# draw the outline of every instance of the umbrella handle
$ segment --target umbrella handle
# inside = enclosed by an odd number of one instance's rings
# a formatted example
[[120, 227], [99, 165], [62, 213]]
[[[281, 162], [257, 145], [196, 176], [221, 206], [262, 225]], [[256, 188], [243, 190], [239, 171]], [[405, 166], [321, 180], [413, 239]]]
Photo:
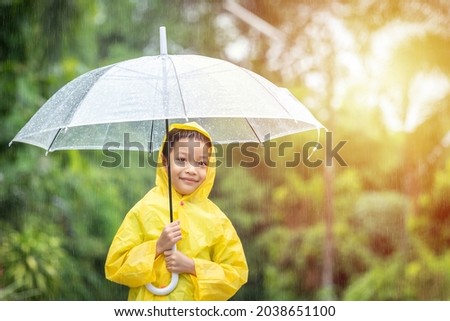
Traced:
[[[172, 273], [171, 282], [166, 287], [160, 288], [153, 286], [153, 284], [149, 283], [145, 285], [147, 289], [147, 290], [156, 295], [161, 296], [166, 295], [170, 293], [174, 290], [178, 283], [178, 277], [179, 279], [178, 273]], [[172, 249], [176, 252], [176, 245], [174, 245]]]

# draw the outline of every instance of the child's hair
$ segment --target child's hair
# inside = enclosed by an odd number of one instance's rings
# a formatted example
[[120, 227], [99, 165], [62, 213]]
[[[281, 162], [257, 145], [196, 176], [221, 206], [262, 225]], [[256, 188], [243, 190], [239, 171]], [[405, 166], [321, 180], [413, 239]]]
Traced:
[[166, 141], [164, 143], [162, 152], [165, 160], [169, 159], [168, 158], [169, 153], [168, 146], [168, 141], [170, 144], [171, 150], [176, 142], [183, 138], [193, 139], [201, 141], [205, 143], [209, 147], [211, 146], [211, 142], [208, 137], [197, 131], [193, 130], [189, 130], [174, 128], [168, 133], [168, 137]]

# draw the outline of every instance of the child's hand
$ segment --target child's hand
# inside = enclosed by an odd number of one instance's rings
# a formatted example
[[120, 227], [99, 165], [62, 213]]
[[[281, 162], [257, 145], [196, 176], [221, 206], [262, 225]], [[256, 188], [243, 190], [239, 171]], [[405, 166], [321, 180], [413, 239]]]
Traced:
[[181, 252], [176, 250], [168, 250], [164, 251], [166, 266], [167, 270], [172, 273], [188, 273], [196, 276], [195, 265], [193, 260], [185, 255]]
[[156, 247], [156, 256], [157, 256], [167, 250], [169, 250], [182, 238], [181, 231], [180, 222], [178, 221], [174, 221], [166, 226], [163, 230], [157, 242]]

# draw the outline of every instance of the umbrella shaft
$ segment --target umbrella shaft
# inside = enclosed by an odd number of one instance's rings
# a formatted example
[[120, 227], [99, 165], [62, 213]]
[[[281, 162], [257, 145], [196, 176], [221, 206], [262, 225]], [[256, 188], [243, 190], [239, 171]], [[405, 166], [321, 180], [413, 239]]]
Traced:
[[169, 131], [169, 122], [167, 118], [165, 121], [166, 132], [167, 154], [167, 168], [168, 182], [169, 202], [169, 206], [170, 222], [173, 222], [173, 207], [172, 198], [171, 169], [170, 154], [170, 150], [171, 146], [170, 145], [170, 141], [168, 137]]

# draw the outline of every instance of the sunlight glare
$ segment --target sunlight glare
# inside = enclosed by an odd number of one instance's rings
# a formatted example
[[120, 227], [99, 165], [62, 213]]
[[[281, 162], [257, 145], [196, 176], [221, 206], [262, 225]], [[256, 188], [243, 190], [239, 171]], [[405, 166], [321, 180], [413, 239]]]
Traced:
[[[394, 131], [400, 131], [413, 132], [432, 112], [432, 105], [447, 95], [450, 89], [449, 79], [441, 72], [437, 70], [413, 69], [406, 74], [404, 69], [396, 69], [397, 64], [392, 65], [392, 56], [396, 48], [410, 38], [425, 34], [428, 30], [417, 24], [394, 21], [380, 31], [373, 35], [372, 54], [369, 59], [369, 68], [380, 94], [379, 105], [383, 113], [384, 119], [388, 128]], [[411, 61], [412, 68], [417, 67]], [[405, 61], [411, 57], [404, 57]], [[405, 101], [405, 89], [407, 98]]]

